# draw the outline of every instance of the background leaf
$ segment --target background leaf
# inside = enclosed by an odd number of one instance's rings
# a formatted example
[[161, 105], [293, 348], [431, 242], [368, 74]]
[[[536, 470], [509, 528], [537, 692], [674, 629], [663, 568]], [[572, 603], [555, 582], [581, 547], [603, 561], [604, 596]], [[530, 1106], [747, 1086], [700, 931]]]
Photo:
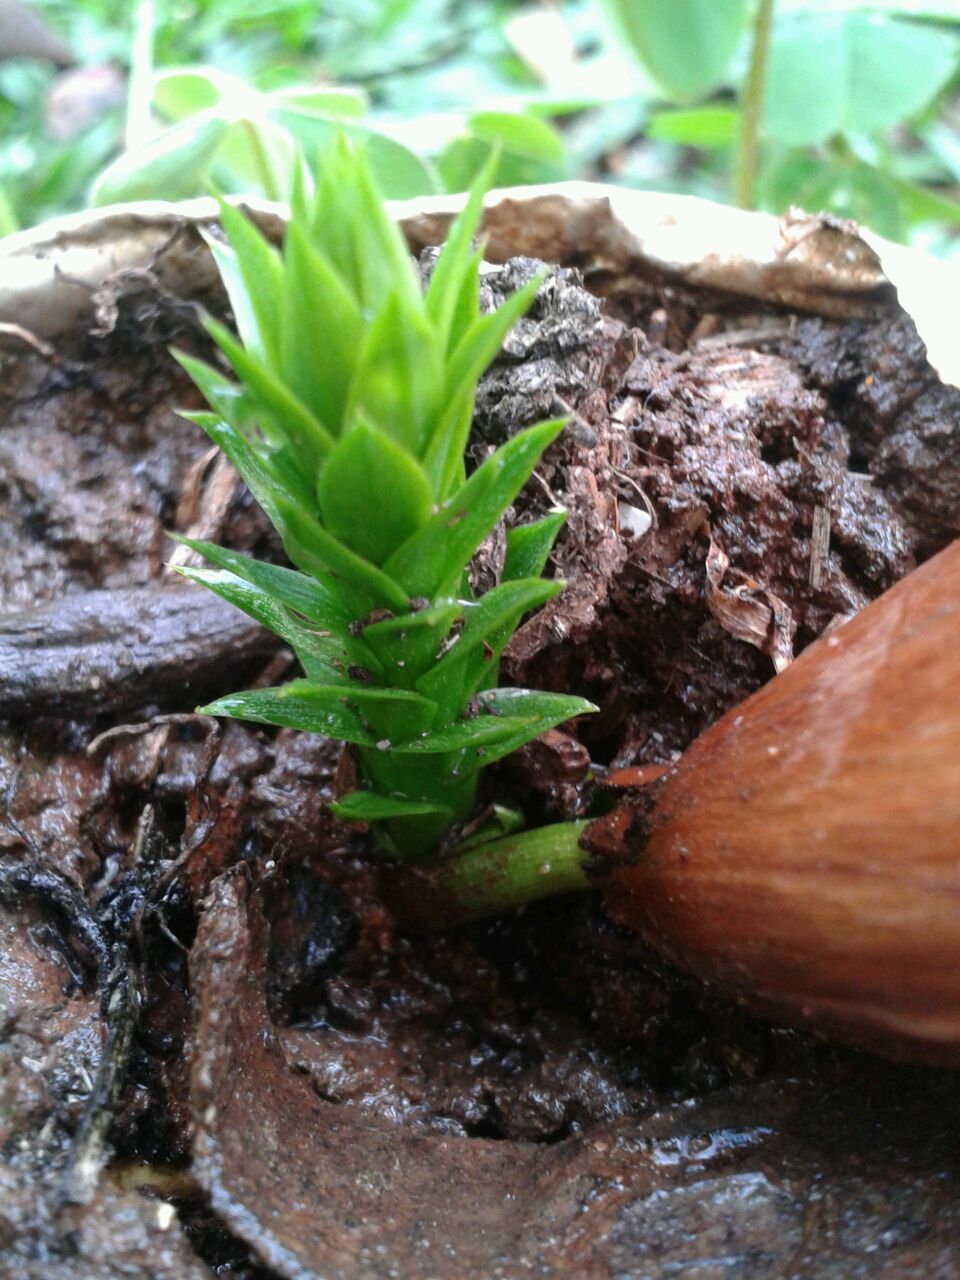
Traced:
[[[470, 135], [455, 138], [445, 147], [436, 161], [444, 190], [457, 192], [469, 189], [490, 158], [494, 144], [486, 140]], [[515, 153], [509, 149], [502, 149], [492, 180], [492, 186], [501, 187], [558, 181], [567, 176], [563, 165], [557, 161]]]
[[697, 100], [722, 83], [743, 32], [749, 10], [747, 0], [601, 0], [603, 8], [625, 45], [669, 98], [678, 102]]
[[290, 188], [296, 156], [296, 143], [288, 131], [276, 124], [259, 110], [232, 119], [217, 158], [214, 175], [219, 189], [253, 194], [277, 201], [284, 199]]
[[487, 111], [474, 113], [468, 117], [467, 127], [475, 137], [491, 143], [499, 142], [506, 151], [518, 156], [550, 163], [562, 163], [565, 151], [562, 135], [546, 121], [529, 114]]
[[227, 134], [229, 123], [221, 117], [210, 113], [194, 116], [164, 131], [142, 148], [121, 155], [101, 173], [91, 188], [91, 203], [99, 205], [131, 200], [152, 198], [162, 191], [167, 199], [176, 199], [196, 194], [205, 187], [212, 164]]
[[320, 116], [324, 118], [357, 119], [363, 115], [368, 105], [367, 95], [360, 89], [343, 86], [324, 88], [300, 85], [277, 89], [269, 95], [272, 111], [281, 116], [285, 113], [300, 116]]
[[646, 128], [646, 133], [649, 138], [691, 147], [706, 148], [730, 147], [735, 143], [739, 124], [739, 111], [728, 107], [704, 107], [661, 112], [651, 118]]
[[156, 74], [154, 84], [154, 105], [161, 115], [171, 122], [177, 122], [214, 107], [221, 102], [226, 93], [249, 94], [250, 90], [246, 83], [238, 77], [227, 77], [213, 68], [199, 67], [162, 71]]
[[852, 219], [888, 237], [895, 238], [902, 232], [903, 221], [901, 196], [896, 182], [875, 167], [859, 162], [821, 162], [802, 153], [795, 153], [765, 174], [763, 190], [764, 204], [778, 212], [790, 205], [795, 205], [811, 213], [826, 211], [841, 217]]
[[954, 225], [960, 225], [960, 202], [945, 199], [934, 190], [901, 180], [891, 179], [900, 199], [902, 216], [905, 221], [918, 223], [941, 222]]
[[793, 146], [818, 143], [844, 132], [881, 132], [916, 114], [935, 96], [958, 67], [958, 42], [954, 34], [919, 24], [862, 12], [786, 16], [776, 24], [770, 50], [763, 119], [764, 131], [769, 138]]

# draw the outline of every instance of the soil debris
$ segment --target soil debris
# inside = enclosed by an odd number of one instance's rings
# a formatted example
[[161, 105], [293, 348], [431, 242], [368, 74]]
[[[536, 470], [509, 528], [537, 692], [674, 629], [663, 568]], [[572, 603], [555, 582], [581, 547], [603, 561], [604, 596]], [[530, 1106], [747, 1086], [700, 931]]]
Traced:
[[[960, 1266], [957, 1128], [957, 1077], [878, 1063], [757, 1021], [672, 969], [607, 920], [595, 895], [537, 905], [517, 915], [422, 939], [399, 930], [387, 907], [383, 873], [358, 833], [333, 820], [327, 803], [343, 765], [339, 747], [316, 737], [193, 716], [198, 699], [289, 672], [290, 657], [234, 611], [163, 572], [167, 528], [275, 559], [283, 554], [248, 495], [175, 411], [196, 399], [165, 350], [170, 340], [204, 353], [195, 311], [137, 272], [117, 279], [99, 296], [101, 324], [62, 359], [8, 336], [0, 362], [0, 519], [9, 535], [0, 588], [7, 615], [0, 632], [0, 1064], [0, 1256], [11, 1277], [377, 1277], [712, 1274], [716, 1267], [762, 1277], [953, 1277]], [[485, 798], [522, 807], [531, 822], [579, 816], [656, 776], [695, 736], [825, 630], [856, 611], [958, 533], [960, 394], [939, 385], [908, 320], [817, 320], [648, 279], [602, 306], [572, 270], [553, 271], [480, 388], [470, 457], [477, 462], [519, 425], [564, 413], [572, 419], [507, 517], [520, 522], [563, 505], [569, 514], [551, 568], [569, 587], [516, 633], [504, 666], [517, 683], [585, 694], [602, 706], [576, 737], [556, 730], [487, 773]], [[540, 265], [522, 258], [483, 274], [487, 307]], [[115, 1159], [66, 1206], [64, 1174], [85, 1152], [91, 1169], [110, 1148]], [[102, 999], [124, 972], [137, 1017], [112, 1024]], [[472, 566], [478, 585], [495, 583], [502, 560], [502, 529]], [[608, 813], [610, 839], [644, 813]]]
[[[196, 1124], [194, 1171], [221, 1217], [281, 1276], [364, 1280], [392, 1276], [486, 1275], [490, 1277], [648, 1275], [710, 1269], [721, 1248], [725, 1265], [755, 1276], [941, 1277], [953, 1275], [960, 1222], [955, 1176], [946, 1181], [941, 1170], [957, 1156], [956, 1132], [942, 1125], [942, 1107], [953, 1105], [953, 1080], [874, 1066], [871, 1089], [864, 1095], [856, 1072], [815, 1071], [808, 1079], [723, 1089], [702, 1101], [663, 1105], [629, 1121], [612, 1113], [588, 1128], [549, 1145], [429, 1135], [318, 1097], [307, 1076], [292, 1073], [264, 1003], [261, 979], [267, 935], [248, 871], [236, 867], [214, 883], [192, 957], [195, 1056], [191, 1074], [191, 1103]], [[850, 1149], [849, 1115], [861, 1116], [860, 1141]], [[820, 1212], [823, 1204], [848, 1206], [843, 1214]]]

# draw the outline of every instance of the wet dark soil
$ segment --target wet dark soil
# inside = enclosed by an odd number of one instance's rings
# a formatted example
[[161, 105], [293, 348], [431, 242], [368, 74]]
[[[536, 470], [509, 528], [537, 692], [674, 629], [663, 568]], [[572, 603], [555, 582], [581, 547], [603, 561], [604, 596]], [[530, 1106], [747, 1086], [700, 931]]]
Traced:
[[[98, 327], [51, 360], [10, 336], [0, 354], [0, 522], [5, 531], [0, 632], [0, 1256], [10, 1277], [255, 1276], [951, 1277], [960, 1271], [958, 1078], [945, 1072], [891, 1065], [760, 1022], [670, 968], [609, 922], [594, 894], [541, 904], [522, 913], [424, 938], [392, 919], [364, 834], [337, 824], [326, 808], [340, 753], [325, 740], [193, 716], [199, 698], [294, 673], [294, 661], [274, 640], [163, 569], [172, 529], [271, 557], [280, 549], [243, 488], [174, 409], [196, 403], [166, 344], [203, 349], [195, 308], [160, 295], [139, 275], [103, 297]], [[486, 795], [521, 805], [531, 822], [585, 815], [607, 770], [665, 763], [826, 629], [856, 611], [960, 532], [960, 394], [937, 383], [909, 320], [898, 312], [870, 323], [816, 320], [655, 287], [604, 309], [568, 271], [554, 274], [481, 387], [471, 451], [476, 460], [519, 426], [563, 412], [574, 416], [508, 518], [520, 521], [560, 503], [570, 514], [552, 565], [570, 586], [516, 634], [504, 666], [512, 681], [589, 695], [602, 710], [570, 734], [555, 732], [489, 772]], [[485, 277], [486, 306], [535, 269], [522, 258]], [[503, 532], [483, 546], [473, 568], [479, 585], [497, 581]]]

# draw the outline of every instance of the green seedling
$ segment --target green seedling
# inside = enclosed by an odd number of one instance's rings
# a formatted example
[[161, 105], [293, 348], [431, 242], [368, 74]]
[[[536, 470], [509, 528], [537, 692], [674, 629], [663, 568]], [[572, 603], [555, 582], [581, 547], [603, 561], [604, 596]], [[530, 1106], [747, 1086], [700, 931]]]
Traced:
[[273, 630], [295, 651], [305, 675], [281, 687], [230, 694], [200, 710], [314, 732], [352, 744], [363, 788], [334, 803], [339, 817], [370, 822], [382, 845], [404, 860], [428, 859], [448, 829], [472, 815], [480, 770], [558, 723], [596, 709], [580, 697], [497, 687], [499, 657], [522, 616], [560, 592], [563, 583], [540, 576], [564, 517], [561, 511], [509, 531], [502, 582], [478, 598], [470, 588], [469, 561], [508, 508], [565, 422], [551, 420], [518, 432], [467, 476], [464, 459], [478, 380], [534, 297], [541, 280], [535, 278], [489, 314], [480, 314], [478, 284], [481, 253], [474, 245], [488, 173], [482, 176], [450, 231], [425, 291], [402, 235], [388, 217], [363, 154], [343, 140], [324, 156], [316, 191], [297, 181], [282, 250], [274, 249], [240, 210], [221, 204], [225, 241], [211, 237], [210, 246], [231, 302], [237, 332], [210, 318], [205, 325], [235, 377], [181, 353], [176, 356], [204, 395], [210, 410], [188, 414], [230, 458], [282, 538], [292, 569], [259, 562], [207, 542], [182, 539], [212, 567], [178, 569]]

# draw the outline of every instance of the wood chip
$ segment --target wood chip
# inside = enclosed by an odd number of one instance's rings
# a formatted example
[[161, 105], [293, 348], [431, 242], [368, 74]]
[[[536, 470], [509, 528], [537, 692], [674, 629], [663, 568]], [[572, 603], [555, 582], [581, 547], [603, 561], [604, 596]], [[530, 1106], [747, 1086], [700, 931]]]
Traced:
[[[729, 557], [711, 536], [706, 565], [705, 597], [708, 608], [721, 627], [737, 639], [754, 646], [770, 656], [778, 673], [785, 669], [793, 659], [792, 643], [796, 625], [789, 608], [782, 599], [736, 570], [730, 570]], [[741, 582], [732, 581], [737, 577], [743, 578]]]

